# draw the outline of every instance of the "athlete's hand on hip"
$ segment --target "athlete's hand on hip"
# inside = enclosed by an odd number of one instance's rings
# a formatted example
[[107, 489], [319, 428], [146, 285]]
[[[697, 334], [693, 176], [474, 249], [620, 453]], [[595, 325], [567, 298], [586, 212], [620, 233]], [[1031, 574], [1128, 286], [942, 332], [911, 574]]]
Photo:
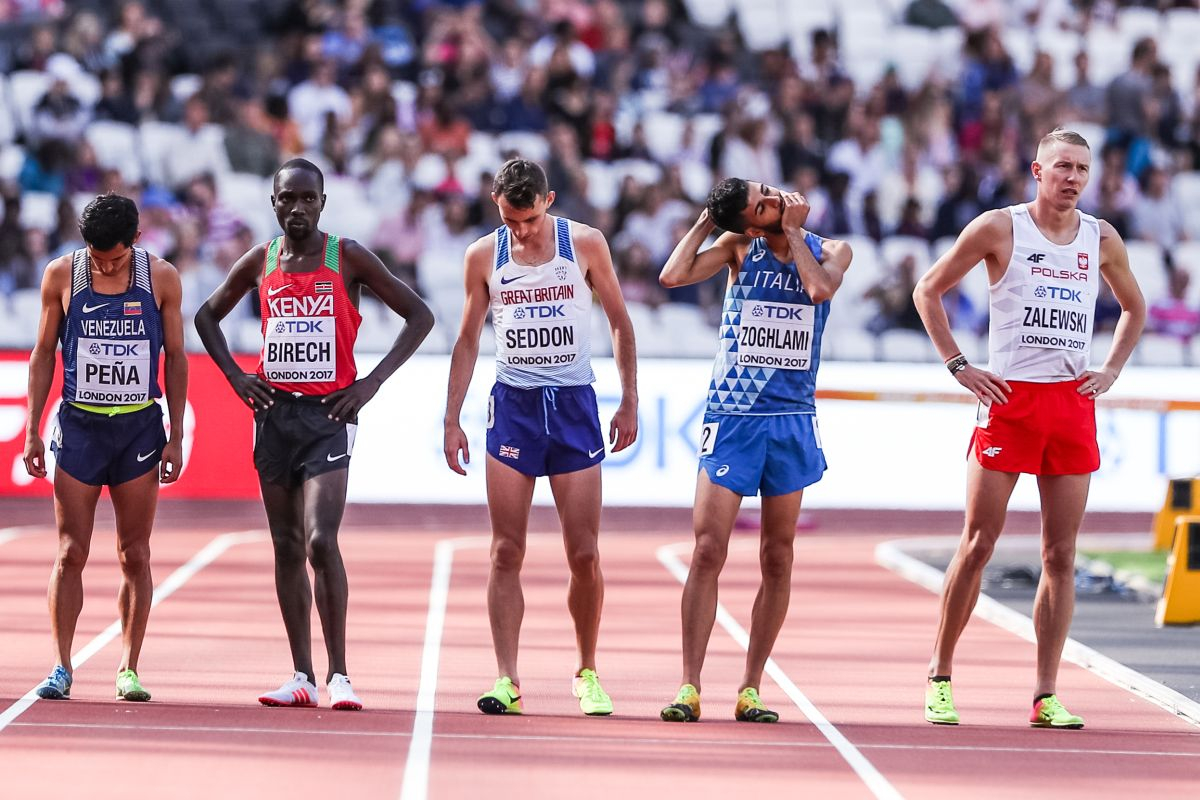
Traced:
[[239, 373], [230, 378], [230, 383], [240, 400], [255, 410], [273, 405], [273, 395], [275, 391], [274, 387], [259, 378], [255, 373]]
[[968, 364], [955, 375], [960, 384], [971, 391], [982, 402], [987, 405], [994, 403], [1007, 404], [1007, 395], [1011, 394], [1012, 390], [1009, 384], [997, 375]]
[[1088, 371], [1084, 373], [1077, 390], [1081, 395], [1094, 398], [1108, 391], [1117, 378], [1116, 374], [1106, 370]]
[[345, 388], [331, 393], [322, 398], [321, 402], [332, 407], [328, 417], [335, 421], [356, 421], [359, 410], [374, 397], [379, 387], [374, 381], [367, 379], [361, 379]]
[[469, 449], [467, 437], [459, 424], [447, 422], [445, 426], [444, 443], [444, 454], [449, 468], [460, 475], [467, 475], [466, 471], [459, 461], [459, 453], [462, 453], [462, 463], [469, 464]]
[[628, 447], [636, 440], [638, 429], [638, 420], [636, 403], [632, 402], [622, 401], [611, 421], [609, 432], [609, 442], [611, 446], [611, 452], [616, 453]]
[[806, 222], [810, 211], [810, 205], [806, 198], [798, 192], [780, 193], [783, 205], [781, 224], [785, 230], [794, 230], [802, 228]]
[[23, 456], [25, 468], [29, 475], [36, 478], [45, 478], [47, 474], [44, 443], [40, 436], [31, 433], [26, 439]]
[[167, 484], [175, 482], [181, 474], [183, 459], [183, 449], [181, 441], [170, 441], [164, 446], [159, 466], [159, 479], [161, 484]]

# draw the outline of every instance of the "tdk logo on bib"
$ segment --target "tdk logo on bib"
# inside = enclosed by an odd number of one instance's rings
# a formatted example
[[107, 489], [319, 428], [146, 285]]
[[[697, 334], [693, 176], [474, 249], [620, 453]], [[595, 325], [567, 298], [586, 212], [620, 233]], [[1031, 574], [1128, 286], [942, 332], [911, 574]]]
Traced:
[[521, 307], [515, 310], [513, 315], [515, 319], [524, 319], [527, 317], [531, 319], [561, 319], [567, 317], [563, 304], [556, 305], [536, 306], [527, 306]]
[[761, 303], [753, 306], [751, 313], [756, 317], [763, 317], [770, 319], [804, 322], [806, 318], [804, 306], [796, 305], [772, 305]]
[[1063, 287], [1051, 286], [1037, 286], [1034, 291], [1035, 297], [1039, 299], [1048, 299], [1068, 302], [1079, 303], [1083, 303], [1083, 295], [1082, 290]]
[[139, 353], [139, 343], [133, 342], [92, 342], [88, 348], [88, 352], [93, 355], [103, 355], [115, 358], [131, 358], [138, 357]]
[[327, 333], [326, 324], [333, 321], [329, 319], [283, 319], [276, 322], [275, 333], [304, 334], [322, 334]]

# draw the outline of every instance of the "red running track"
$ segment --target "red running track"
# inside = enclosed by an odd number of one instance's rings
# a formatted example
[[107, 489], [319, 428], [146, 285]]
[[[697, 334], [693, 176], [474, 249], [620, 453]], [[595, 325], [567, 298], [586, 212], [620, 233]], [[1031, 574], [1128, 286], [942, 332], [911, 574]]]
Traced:
[[[798, 539], [792, 608], [774, 656], [779, 670], [830, 721], [840, 752], [775, 682], [767, 679], [761, 694], [784, 718], [777, 726], [753, 726], [732, 722], [732, 708], [744, 652], [726, 628], [716, 626], [706, 664], [703, 721], [693, 726], [659, 723], [657, 710], [675, 694], [679, 668], [678, 583], [660, 559], [663, 547], [690, 539], [687, 530], [605, 533], [601, 552], [607, 587], [599, 670], [617, 708], [612, 718], [584, 718], [569, 691], [574, 662], [573, 634], [565, 605], [566, 565], [557, 535], [531, 535], [525, 571], [526, 609], [521, 652], [525, 717], [484, 717], [473, 702], [495, 677], [484, 600], [488, 553], [481, 529], [407, 531], [360, 525], [343, 530], [343, 548], [351, 580], [349, 647], [351, 674], [368, 710], [359, 713], [259, 708], [253, 698], [289, 676], [287, 649], [273, 591], [270, 548], [265, 536], [241, 537], [176, 588], [152, 613], [140, 672], [155, 701], [127, 705], [111, 698], [120, 638], [111, 638], [78, 668], [71, 702], [35, 702], [12, 720], [13, 708], [50, 666], [44, 588], [55, 545], [51, 530], [35, 527], [0, 545], [3, 660], [0, 687], [0, 764], [4, 797], [158, 798], [162, 797], [353, 798], [637, 798], [683, 793], [700, 799], [746, 792], [775, 796], [944, 798], [948, 790], [974, 797], [1191, 797], [1200, 774], [1200, 730], [1073, 665], [1064, 665], [1059, 687], [1068, 703], [1089, 719], [1083, 732], [1030, 730], [1025, 723], [1034, 665], [1033, 645], [981, 620], [968, 627], [956, 669], [956, 695], [965, 723], [956, 728], [930, 726], [921, 720], [922, 683], [937, 605], [935, 596], [873, 563], [877, 533], [804, 534]], [[98, 532], [85, 578], [88, 595], [77, 636], [77, 653], [114, 621], [118, 573], [110, 534]], [[757, 579], [755, 536], [738, 533], [723, 577], [721, 598], [732, 630], [747, 626]], [[160, 584], [221, 534], [175, 524], [154, 534], [155, 578]]]

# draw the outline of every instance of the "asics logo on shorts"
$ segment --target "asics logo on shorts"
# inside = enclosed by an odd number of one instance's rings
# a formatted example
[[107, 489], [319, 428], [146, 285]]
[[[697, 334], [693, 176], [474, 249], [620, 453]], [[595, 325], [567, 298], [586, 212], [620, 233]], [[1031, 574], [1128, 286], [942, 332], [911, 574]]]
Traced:
[[721, 477], [727, 474], [730, 468], [729, 465], [723, 465], [715, 471], [716, 477]]
[[983, 455], [990, 457], [995, 457], [1001, 452], [1003, 448], [994, 446], [982, 450]]

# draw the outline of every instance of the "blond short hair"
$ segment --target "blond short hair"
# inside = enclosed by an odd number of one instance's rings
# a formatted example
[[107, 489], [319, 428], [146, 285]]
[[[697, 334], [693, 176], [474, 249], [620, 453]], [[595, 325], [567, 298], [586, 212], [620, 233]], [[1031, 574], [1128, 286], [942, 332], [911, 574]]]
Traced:
[[1046, 148], [1057, 142], [1085, 147], [1090, 153], [1090, 146], [1085, 138], [1077, 132], [1061, 128], [1056, 128], [1044, 136], [1039, 142], [1037, 150], [1037, 156], [1039, 159]]

